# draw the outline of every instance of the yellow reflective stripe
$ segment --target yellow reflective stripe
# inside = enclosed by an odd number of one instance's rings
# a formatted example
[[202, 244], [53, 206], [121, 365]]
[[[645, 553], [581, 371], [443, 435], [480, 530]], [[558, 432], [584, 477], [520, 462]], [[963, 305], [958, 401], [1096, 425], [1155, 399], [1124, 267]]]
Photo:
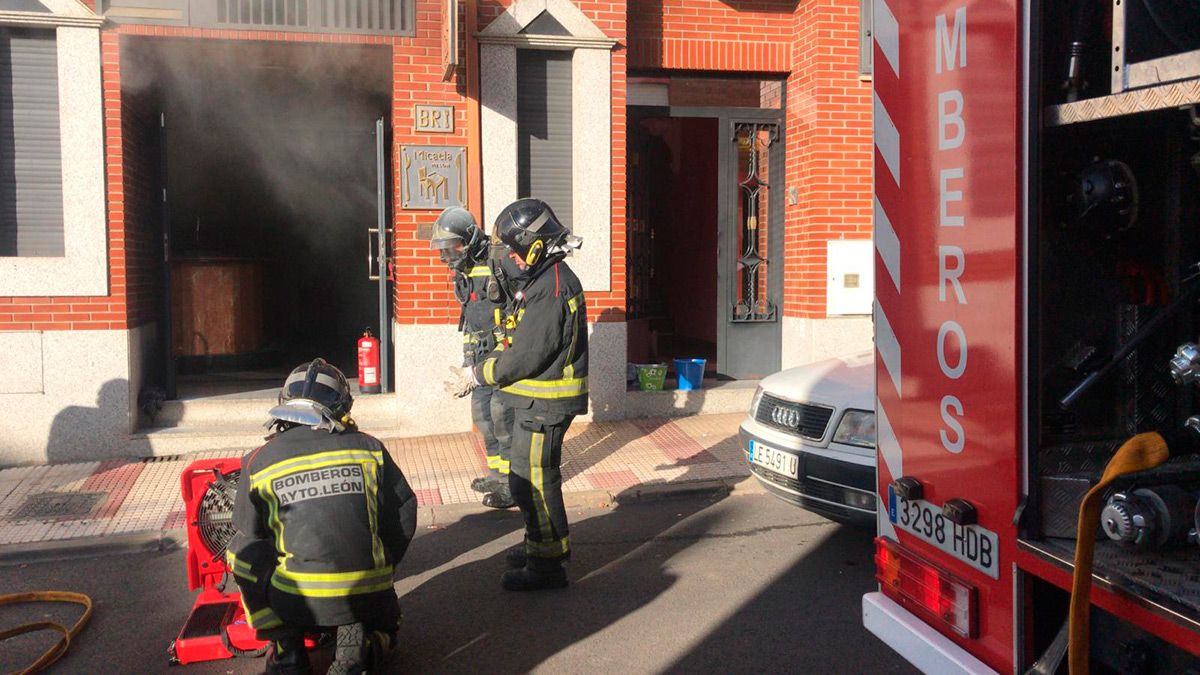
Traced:
[[348, 462], [356, 463], [369, 460], [382, 465], [383, 459], [381, 451], [354, 450], [335, 450], [307, 455], [279, 462], [251, 475], [251, 483], [254, 488], [268, 480], [301, 471]]
[[249, 572], [247, 572], [237, 569], [233, 569], [232, 571], [235, 576], [243, 579], [252, 583], [258, 583], [258, 577]]
[[268, 504], [268, 525], [276, 537], [276, 549], [280, 554], [279, 568], [286, 568], [286, 560], [292, 556], [285, 548], [284, 539], [283, 524], [279, 517], [279, 500], [268, 481], [257, 488], [260, 494]]
[[524, 314], [526, 309], [522, 307], [518, 311], [516, 315], [516, 323], [520, 323], [523, 319]]
[[544, 399], [555, 399], [570, 398], [587, 394], [588, 390], [588, 382], [587, 377], [556, 380], [523, 380], [502, 388], [504, 392], [531, 398]]
[[273, 612], [269, 606], [252, 614], [245, 607], [247, 622], [253, 630], [265, 630], [280, 626], [282, 622]]
[[500, 459], [496, 468], [502, 475], [506, 475], [510, 474], [510, 468], [511, 462], [506, 460]]
[[308, 597], [339, 597], [377, 592], [393, 588], [392, 568], [385, 566], [374, 570], [338, 573], [303, 573], [277, 569], [271, 581], [274, 587], [290, 594]]
[[525, 545], [527, 553], [535, 557], [552, 558], [561, 558], [569, 553], [569, 537], [565, 537], [561, 539], [542, 542], [527, 540]]
[[290, 459], [273, 464], [251, 475], [252, 483], [258, 483], [281, 472], [290, 472], [291, 469], [317, 462], [328, 462], [339, 460], [355, 462], [367, 460], [373, 460], [382, 464], [382, 452], [357, 449], [346, 450], [342, 449], [316, 453]]
[[373, 563], [378, 569], [386, 566], [386, 557], [383, 545], [379, 535], [378, 496], [378, 488], [376, 472], [364, 462], [361, 466], [365, 481], [365, 497], [369, 518], [372, 546]]
[[470, 271], [468, 275], [470, 277], [485, 277], [490, 275], [491, 273], [490, 269], [486, 266], [474, 266]]
[[579, 314], [574, 314], [572, 322], [572, 338], [567, 355], [566, 362], [563, 372], [563, 379], [570, 380], [574, 378], [574, 372], [573, 365], [576, 342], [579, 332]]
[[490, 385], [495, 385], [496, 381], [494, 372], [496, 359], [494, 358], [490, 358], [485, 361], [482, 370], [482, 374], [485, 384]]
[[486, 456], [488, 469], [499, 469], [503, 461], [500, 456]]
[[494, 308], [494, 326], [500, 326], [502, 321], [501, 315], [501, 311], [499, 307]]
[[473, 344], [479, 341], [475, 337], [468, 333], [463, 335], [463, 340], [464, 344]]
[[567, 303], [570, 311], [573, 313], [577, 312], [578, 308], [585, 305], [583, 293], [581, 293], [567, 300]]
[[271, 579], [271, 585], [286, 593], [290, 593], [294, 596], [303, 596], [307, 598], [339, 598], [349, 596], [359, 596], [382, 591], [387, 591], [392, 589], [391, 579], [374, 584], [355, 586], [351, 589], [300, 589], [294, 586], [288, 586], [280, 583], [280, 579]]
[[250, 564], [237, 559], [230, 554], [232, 560], [231, 569], [235, 575], [251, 582], [258, 582], [257, 576], [253, 574], [252, 569]]
[[544, 493], [542, 461], [545, 435], [541, 433], [534, 433], [531, 438], [530, 451], [530, 465], [531, 471], [530, 478], [533, 490], [534, 509], [537, 516], [539, 531], [542, 541], [549, 541], [553, 539], [553, 535]]
[[365, 580], [384, 578], [391, 578], [393, 571], [390, 566], [382, 566], [373, 569], [343, 572], [306, 572], [287, 570], [278, 571], [280, 575], [288, 580], [302, 583], [325, 584], [343, 584]]
[[577, 378], [553, 380], [542, 380], [528, 379], [519, 381], [519, 383], [530, 388], [546, 390], [560, 389], [570, 387], [576, 388], [581, 387], [586, 388], [587, 380], [586, 376], [581, 378]]

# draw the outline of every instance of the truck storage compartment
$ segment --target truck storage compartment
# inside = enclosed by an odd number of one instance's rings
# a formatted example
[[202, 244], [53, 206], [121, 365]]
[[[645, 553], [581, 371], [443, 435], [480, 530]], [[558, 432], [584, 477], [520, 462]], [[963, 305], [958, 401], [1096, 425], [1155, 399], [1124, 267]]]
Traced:
[[[1020, 520], [1021, 547], [1061, 567], [1072, 569], [1081, 499], [1098, 481], [1117, 448], [1139, 432], [1160, 432], [1171, 439], [1172, 458], [1161, 466], [1127, 476], [1110, 485], [1096, 530], [1095, 585], [1134, 597], [1137, 603], [1190, 630], [1200, 630], [1200, 506], [1200, 455], [1182, 456], [1200, 444], [1200, 352], [1186, 346], [1200, 341], [1200, 57], [1196, 34], [1174, 41], [1169, 34], [1200, 19], [1200, 9], [1156, 0], [1135, 0], [1124, 3], [1042, 3], [1040, 29], [1035, 31], [1034, 86], [1028, 244], [1028, 499]], [[1148, 62], [1169, 63], [1175, 75], [1151, 81], [1124, 73], [1131, 63], [1138, 74]], [[1093, 655], [1108, 667], [1118, 667], [1119, 655], [1101, 655], [1094, 644]], [[1107, 615], [1093, 621], [1093, 635], [1119, 620]], [[1176, 17], [1173, 23], [1163, 23], [1164, 12]]]

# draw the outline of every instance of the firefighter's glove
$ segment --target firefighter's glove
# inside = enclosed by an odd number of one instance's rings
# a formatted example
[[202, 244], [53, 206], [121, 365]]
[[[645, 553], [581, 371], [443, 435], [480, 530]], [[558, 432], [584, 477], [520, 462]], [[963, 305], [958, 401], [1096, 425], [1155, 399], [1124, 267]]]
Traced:
[[444, 382], [444, 390], [456, 398], [462, 398], [470, 394], [479, 384], [474, 375], [472, 367], [463, 367], [461, 368], [452, 366], [450, 369], [452, 376]]

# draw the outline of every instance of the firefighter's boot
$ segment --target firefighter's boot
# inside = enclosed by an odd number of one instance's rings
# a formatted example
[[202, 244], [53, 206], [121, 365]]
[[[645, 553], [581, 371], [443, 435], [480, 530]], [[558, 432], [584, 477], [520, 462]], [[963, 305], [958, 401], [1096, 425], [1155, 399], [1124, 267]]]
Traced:
[[268, 651], [265, 668], [266, 675], [310, 675], [312, 672], [304, 639], [300, 637], [289, 637], [271, 641]]
[[486, 476], [476, 478], [472, 481], [470, 486], [473, 491], [481, 493], [489, 493], [497, 491], [501, 487], [507, 488], [508, 483], [507, 476], [500, 474], [497, 470], [491, 469]]
[[506, 551], [505, 561], [508, 567], [513, 569], [524, 568], [527, 562], [527, 555], [524, 544], [520, 544]]
[[398, 641], [397, 634], [376, 630], [371, 632], [366, 636], [365, 655], [365, 665], [368, 673], [383, 672], [385, 665], [395, 651]]
[[334, 660], [327, 671], [328, 675], [360, 675], [367, 672], [367, 658], [366, 630], [362, 623], [338, 626]]
[[511, 591], [534, 591], [566, 588], [568, 584], [566, 573], [560, 560], [532, 557], [528, 557], [524, 567], [507, 571], [502, 577], [502, 585], [504, 589]]
[[512, 496], [508, 485], [504, 484], [493, 491], [485, 495], [482, 501], [483, 505], [491, 508], [500, 509], [507, 509], [517, 505]]

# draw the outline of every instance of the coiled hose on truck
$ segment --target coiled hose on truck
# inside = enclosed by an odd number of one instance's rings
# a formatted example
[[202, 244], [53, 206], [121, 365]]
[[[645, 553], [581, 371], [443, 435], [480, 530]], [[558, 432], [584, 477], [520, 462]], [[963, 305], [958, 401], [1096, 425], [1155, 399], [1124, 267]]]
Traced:
[[1099, 482], [1087, 492], [1081, 503], [1077, 525], [1077, 537], [1070, 604], [1068, 662], [1070, 675], [1086, 675], [1089, 671], [1090, 594], [1092, 578], [1096, 535], [1103, 503], [1103, 493], [1115, 479], [1128, 474], [1156, 467], [1167, 461], [1170, 455], [1167, 442], [1160, 433], [1150, 432], [1136, 435], [1125, 442], [1108, 462]]

